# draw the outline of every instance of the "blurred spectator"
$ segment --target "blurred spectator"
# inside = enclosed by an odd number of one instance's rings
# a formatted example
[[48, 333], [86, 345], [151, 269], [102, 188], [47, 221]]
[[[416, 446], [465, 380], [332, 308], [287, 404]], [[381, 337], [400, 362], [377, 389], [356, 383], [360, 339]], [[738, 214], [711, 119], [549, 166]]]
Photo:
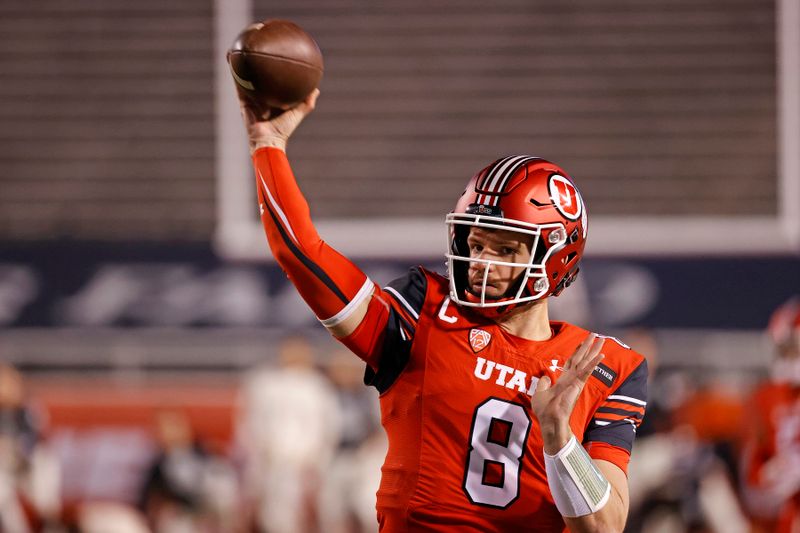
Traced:
[[650, 373], [650, 381], [647, 416], [638, 433], [631, 460], [630, 473], [630, 517], [625, 531], [636, 532], [703, 533], [707, 532], [742, 533], [748, 531], [748, 524], [737, 497], [737, 472], [735, 460], [744, 408], [739, 392], [720, 379], [700, 379], [697, 375], [674, 370], [668, 372], [658, 367], [658, 344], [655, 337], [646, 330], [637, 330], [624, 335], [634, 350], [647, 350]]
[[314, 530], [317, 524], [316, 505], [321, 480], [334, 454], [339, 438], [340, 424], [337, 398], [332, 386], [315, 367], [312, 348], [304, 338], [287, 338], [279, 345], [278, 366], [265, 364], [251, 372], [247, 377], [242, 390], [239, 436], [240, 445], [245, 453], [245, 482], [253, 507], [254, 520], [259, 531], [273, 533], [301, 533]]
[[21, 532], [45, 530], [59, 531], [61, 506], [60, 497], [61, 470], [57, 459], [44, 440], [44, 416], [27, 400], [22, 375], [10, 365], [0, 364], [0, 531]]
[[340, 348], [334, 352], [327, 367], [329, 376], [336, 389], [342, 422], [338, 450], [324, 479], [320, 503], [320, 521], [328, 533], [359, 533], [378, 532], [375, 507], [376, 495], [380, 481], [380, 470], [387, 448], [385, 433], [380, 426], [380, 416], [376, 390], [363, 385], [364, 364], [347, 351]]
[[748, 509], [758, 523], [759, 530], [780, 533], [800, 531], [800, 299], [796, 296], [774, 311], [769, 323], [768, 333], [775, 352], [771, 378], [756, 388], [750, 401], [747, 441], [742, 457], [743, 495]]
[[208, 452], [195, 437], [192, 427], [186, 414], [178, 410], [163, 410], [158, 413], [156, 423], [156, 435], [160, 450], [147, 474], [141, 497], [141, 506], [152, 528], [159, 533], [227, 532], [236, 530], [236, 483], [234, 471], [222, 458]]
[[151, 533], [144, 517], [135, 509], [128, 505], [114, 502], [87, 502], [80, 506], [76, 518], [77, 528], [80, 533]]

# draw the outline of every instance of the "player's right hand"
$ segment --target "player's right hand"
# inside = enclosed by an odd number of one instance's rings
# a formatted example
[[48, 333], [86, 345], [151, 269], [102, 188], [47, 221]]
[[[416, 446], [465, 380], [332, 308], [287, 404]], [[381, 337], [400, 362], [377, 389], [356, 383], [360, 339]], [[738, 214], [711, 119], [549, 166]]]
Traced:
[[240, 98], [240, 108], [247, 132], [251, 154], [261, 147], [274, 147], [285, 151], [288, 139], [302, 121], [315, 107], [317, 98], [320, 93], [319, 89], [315, 89], [304, 102], [282, 113], [265, 119], [259, 117], [257, 111], [246, 101]]
[[560, 377], [552, 384], [549, 376], [543, 376], [539, 379], [531, 401], [532, 409], [540, 424], [545, 452], [553, 456], [568, 443], [572, 433], [569, 423], [571, 415], [578, 398], [594, 369], [605, 356], [601, 353], [605, 339], [591, 332], [581, 343], [573, 354], [567, 361]]

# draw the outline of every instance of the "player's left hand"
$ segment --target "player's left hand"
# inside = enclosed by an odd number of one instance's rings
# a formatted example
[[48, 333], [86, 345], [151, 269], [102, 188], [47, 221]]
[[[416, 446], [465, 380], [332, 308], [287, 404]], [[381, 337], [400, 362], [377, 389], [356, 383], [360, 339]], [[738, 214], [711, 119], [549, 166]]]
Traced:
[[569, 423], [571, 415], [577, 400], [593, 370], [604, 357], [601, 352], [605, 339], [597, 337], [596, 333], [591, 333], [584, 340], [565, 364], [563, 372], [553, 385], [548, 376], [540, 377], [532, 398], [532, 408], [539, 422], [541, 428], [545, 452], [552, 455], [561, 450], [571, 437], [572, 433]]

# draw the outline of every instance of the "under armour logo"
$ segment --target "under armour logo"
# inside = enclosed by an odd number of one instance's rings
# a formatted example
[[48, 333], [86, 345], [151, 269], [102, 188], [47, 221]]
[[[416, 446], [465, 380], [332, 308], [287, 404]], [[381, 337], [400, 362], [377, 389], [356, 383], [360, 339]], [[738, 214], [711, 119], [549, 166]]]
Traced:
[[260, 216], [261, 214], [262, 216], [265, 212], [265, 207], [264, 203], [259, 203]]
[[559, 360], [557, 359], [551, 359], [551, 364], [548, 368], [551, 372], [555, 372], [557, 370], [564, 371], [563, 367], [559, 366], [558, 364]]

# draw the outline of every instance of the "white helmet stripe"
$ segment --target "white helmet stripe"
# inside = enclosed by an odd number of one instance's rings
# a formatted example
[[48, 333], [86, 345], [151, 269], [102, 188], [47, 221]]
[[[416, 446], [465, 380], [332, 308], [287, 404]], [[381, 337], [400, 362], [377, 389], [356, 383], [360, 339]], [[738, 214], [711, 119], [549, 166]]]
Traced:
[[529, 156], [512, 156], [514, 157], [507, 158], [492, 171], [493, 178], [486, 189], [489, 192], [501, 192], [495, 189], [495, 188], [499, 181], [502, 181], [506, 174], [509, 168], [514, 168], [517, 162], [521, 159], [528, 157]]
[[491, 191], [490, 187], [490, 183], [496, 175], [500, 168], [510, 160], [517, 156], [509, 156], [497, 161], [478, 183], [478, 188], [483, 190], [487, 190]]
[[499, 202], [499, 198], [498, 194], [502, 193], [509, 179], [525, 164], [530, 161], [538, 158], [532, 156], [523, 155], [519, 156], [509, 156], [499, 161], [484, 177], [478, 184], [479, 189], [487, 191], [486, 193], [480, 193], [476, 199], [476, 203], [486, 205], [497, 206]]
[[503, 192], [504, 189], [510, 177], [514, 175], [521, 167], [529, 162], [529, 161], [537, 159], [537, 158], [530, 156], [520, 156], [523, 158], [521, 160], [517, 161], [514, 165], [505, 175], [497, 188], [497, 193]]

